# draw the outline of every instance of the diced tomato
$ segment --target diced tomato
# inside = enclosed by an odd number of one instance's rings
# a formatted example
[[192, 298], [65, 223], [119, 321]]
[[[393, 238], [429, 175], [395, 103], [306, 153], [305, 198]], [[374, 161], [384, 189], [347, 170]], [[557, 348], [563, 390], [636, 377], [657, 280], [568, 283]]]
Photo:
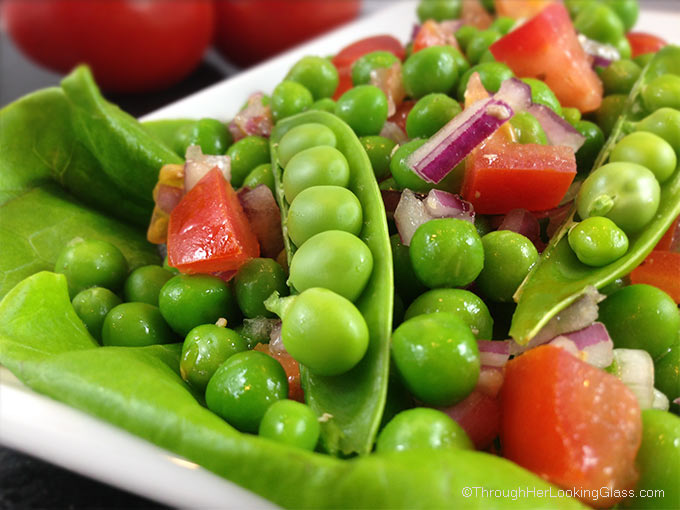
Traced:
[[430, 46], [441, 46], [450, 45], [459, 49], [457, 41], [452, 30], [445, 30], [442, 24], [438, 23], [433, 20], [426, 20], [421, 26], [416, 35], [413, 42], [412, 53], [415, 53]]
[[339, 77], [339, 84], [333, 97], [336, 101], [343, 93], [352, 88], [351, 71], [352, 64], [359, 58], [364, 55], [376, 51], [388, 51], [394, 54], [398, 59], [403, 61], [405, 57], [405, 51], [404, 47], [400, 41], [394, 37], [389, 35], [379, 35], [359, 40], [342, 49], [340, 52], [333, 57], [332, 62], [338, 71]]
[[254, 349], [269, 355], [278, 361], [282, 366], [287, 376], [289, 388], [288, 398], [300, 402], [304, 402], [304, 393], [301, 386], [301, 380], [300, 376], [299, 363], [286, 352], [282, 353], [272, 353], [269, 347], [269, 344], [264, 344], [258, 343], [254, 348]]
[[[535, 348], [508, 362], [501, 397], [502, 408], [501, 439], [504, 456], [555, 484], [567, 490], [582, 489], [574, 494], [588, 504], [598, 507], [611, 507], [621, 498], [621, 491], [633, 488], [637, 478], [635, 459], [641, 440], [641, 412], [635, 395], [617, 378], [578, 359], [563, 349], [549, 345]], [[599, 491], [604, 487], [611, 489], [611, 494]], [[619, 491], [619, 498], [615, 497], [612, 491]]]
[[501, 419], [500, 398], [490, 396], [479, 390], [475, 390], [462, 401], [450, 407], [441, 409], [463, 428], [477, 449], [485, 449], [489, 447], [495, 438], [499, 435]]
[[461, 11], [461, 19], [464, 25], [470, 25], [482, 30], [488, 29], [493, 24], [493, 18], [489, 12], [484, 7], [479, 0], [463, 0]]
[[678, 216], [671, 225], [664, 235], [656, 245], [654, 249], [656, 251], [667, 251], [671, 249], [671, 248], [680, 236], [680, 216]]
[[395, 123], [405, 134], [406, 132], [406, 120], [411, 110], [415, 105], [415, 101], [411, 100], [404, 100], [393, 115], [388, 118], [388, 121]]
[[496, 14], [499, 16], [510, 17], [516, 19], [524, 19], [533, 17], [555, 1], [553, 0], [495, 0], [495, 4]]
[[461, 193], [464, 199], [472, 203], [476, 212], [482, 214], [504, 214], [515, 208], [522, 208], [532, 211], [542, 211], [556, 207], [564, 196], [576, 175], [576, 164], [573, 150], [565, 146], [550, 146], [531, 144], [500, 143], [492, 138], [469, 155], [466, 160], [466, 168]]
[[671, 296], [676, 303], [680, 304], [680, 253], [667, 251], [652, 251], [647, 257], [630, 275], [630, 279], [633, 284], [638, 284], [640, 283], [652, 285], [662, 290]]
[[631, 47], [631, 58], [634, 58], [640, 55], [657, 52], [668, 44], [665, 40], [655, 35], [641, 32], [630, 32], [625, 35]]
[[565, 7], [561, 4], [554, 3], [546, 7], [537, 15], [491, 45], [490, 50], [497, 60], [508, 65], [517, 76], [538, 78], [546, 82], [556, 95], [562, 106], [578, 108], [582, 113], [596, 110], [601, 104], [603, 92], [602, 82], [591, 67], [587, 56], [578, 41], [576, 32]]
[[213, 168], [186, 194], [170, 215], [168, 230], [168, 263], [183, 273], [212, 273], [235, 270], [250, 259], [259, 256], [259, 247], [257, 239], [252, 232], [236, 193], [217, 168]]

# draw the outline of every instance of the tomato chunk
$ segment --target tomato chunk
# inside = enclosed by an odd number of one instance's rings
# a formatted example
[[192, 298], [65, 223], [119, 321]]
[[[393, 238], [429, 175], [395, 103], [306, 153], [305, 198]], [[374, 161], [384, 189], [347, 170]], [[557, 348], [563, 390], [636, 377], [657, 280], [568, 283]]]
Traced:
[[432, 20], [426, 20], [421, 26], [414, 39], [412, 49], [412, 54], [428, 47], [450, 45], [458, 49], [458, 44], [456, 39], [452, 30], [446, 30], [445, 26]]
[[640, 266], [633, 270], [630, 276], [631, 283], [635, 284], [642, 283], [654, 286], [662, 290], [671, 296], [676, 303], [680, 304], [680, 253], [665, 251], [653, 251], [643, 262]]
[[236, 193], [217, 168], [213, 168], [188, 192], [171, 212], [168, 227], [168, 258], [169, 264], [184, 273], [209, 273], [235, 270], [250, 259], [259, 256], [259, 247], [257, 239], [251, 229]]
[[516, 19], [524, 19], [533, 17], [546, 7], [554, 2], [554, 0], [495, 0], [494, 5], [495, 3], [496, 15], [501, 16], [510, 17]]
[[[502, 406], [501, 439], [504, 456], [564, 489], [575, 490], [575, 496], [587, 503], [597, 507], [609, 507], [621, 499], [621, 491], [633, 488], [637, 478], [635, 458], [641, 442], [641, 412], [635, 395], [617, 378], [578, 359], [564, 350], [554, 346], [540, 346], [508, 362], [501, 397]], [[603, 487], [609, 489], [610, 493], [600, 491]]]
[[631, 58], [636, 58], [637, 56], [649, 53], [655, 53], [668, 44], [665, 40], [655, 35], [639, 32], [630, 32], [625, 35], [631, 47]]
[[564, 5], [555, 3], [548, 6], [527, 22], [509, 33], [491, 45], [490, 50], [497, 60], [508, 65], [517, 76], [538, 78], [546, 82], [553, 91], [563, 106], [578, 108], [582, 113], [596, 110], [601, 104], [603, 92], [602, 82], [592, 68], [586, 54], [578, 42], [577, 35]]
[[664, 235], [655, 246], [654, 250], [665, 251], [671, 250], [671, 248], [676, 242], [680, 236], [680, 216], [678, 216], [671, 225]]
[[576, 164], [573, 150], [565, 146], [548, 146], [533, 144], [500, 143], [495, 139], [490, 139], [487, 143], [474, 151], [466, 160], [466, 169], [461, 193], [464, 199], [472, 203], [477, 213], [484, 214], [504, 214], [515, 208], [523, 208], [532, 211], [541, 211], [556, 207], [564, 196], [576, 175]]

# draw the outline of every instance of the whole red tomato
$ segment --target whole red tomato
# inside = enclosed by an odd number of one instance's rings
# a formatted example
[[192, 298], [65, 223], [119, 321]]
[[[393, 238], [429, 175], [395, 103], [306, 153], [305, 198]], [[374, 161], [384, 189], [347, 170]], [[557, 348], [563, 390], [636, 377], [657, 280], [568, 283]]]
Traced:
[[220, 52], [231, 61], [239, 65], [245, 66], [253, 64], [356, 17], [360, 9], [361, 0], [216, 0], [217, 27], [215, 43]]
[[0, 14], [13, 40], [25, 54], [40, 64], [59, 72], [67, 72], [78, 63], [90, 64], [97, 81], [103, 89], [119, 92], [141, 92], [165, 87], [181, 79], [193, 70], [201, 60], [204, 52], [211, 42], [214, 31], [214, 7], [212, 1], [204, 0], [2, 0], [0, 4]]

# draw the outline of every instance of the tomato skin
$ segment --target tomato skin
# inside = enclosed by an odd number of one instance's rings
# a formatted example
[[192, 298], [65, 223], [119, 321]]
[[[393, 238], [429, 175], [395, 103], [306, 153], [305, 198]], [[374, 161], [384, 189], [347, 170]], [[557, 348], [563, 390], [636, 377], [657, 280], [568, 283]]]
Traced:
[[395, 113], [387, 120], [394, 123], [401, 128], [404, 133], [406, 133], [406, 122], [408, 115], [413, 107], [415, 106], [416, 101], [412, 100], [405, 100], [397, 109]]
[[314, 0], [219, 0], [215, 2], [217, 27], [215, 44], [219, 51], [232, 62], [242, 66], [249, 66], [340, 24], [350, 21], [358, 15], [361, 4], [360, 0], [325, 1], [321, 2]]
[[579, 489], [593, 491], [595, 498], [587, 492], [578, 492], [574, 495], [588, 504], [598, 507], [612, 507], [620, 498], [598, 492], [602, 487], [620, 491], [632, 489], [637, 479], [635, 458], [641, 442], [642, 426], [640, 409], [635, 395], [617, 378], [578, 359], [563, 349], [548, 345], [535, 348], [508, 362], [501, 394], [502, 409], [501, 439], [504, 456], [566, 490]]
[[680, 224], [680, 216], [678, 216], [673, 222], [664, 235], [659, 241], [654, 248], [655, 251], [669, 251], [676, 241], [676, 239], [680, 234], [679, 226]]
[[542, 10], [553, 2], [553, 0], [496, 0], [494, 1], [497, 16], [501, 16], [510, 17], [516, 19], [529, 18], [537, 14]]
[[353, 63], [363, 55], [376, 51], [388, 51], [392, 53], [402, 62], [405, 57], [405, 48], [399, 40], [390, 35], [378, 35], [359, 40], [345, 47], [333, 57], [332, 61], [339, 73], [339, 83], [335, 93], [332, 99], [337, 100], [343, 93], [352, 88], [351, 69]]
[[631, 58], [635, 58], [638, 56], [649, 53], [655, 53], [668, 44], [665, 40], [655, 35], [641, 32], [630, 32], [625, 35], [631, 47]]
[[103, 2], [87, 0], [3, 0], [0, 4], [0, 16], [13, 40], [25, 54], [40, 64], [64, 74], [80, 63], [87, 63], [91, 68], [98, 84], [105, 90], [119, 92], [143, 92], [166, 87], [186, 76], [199, 64], [212, 39], [214, 28], [214, 11], [212, 3], [201, 0], [158, 0], [143, 3], [132, 0], [108, 0]]
[[578, 108], [582, 112], [594, 111], [600, 106], [603, 94], [603, 84], [590, 65], [588, 58], [578, 41], [575, 29], [563, 4], [554, 3], [546, 7], [538, 14], [491, 45], [489, 49], [497, 60], [509, 66], [517, 76], [537, 78], [546, 82], [558, 98], [562, 106]]
[[441, 410], [447, 414], [463, 428], [477, 449], [482, 450], [488, 448], [499, 434], [501, 415], [500, 400], [496, 397], [489, 396], [476, 389], [462, 401], [455, 405]]
[[259, 247], [257, 239], [251, 229], [236, 193], [217, 168], [213, 168], [188, 192], [170, 214], [168, 229], [168, 264], [184, 273], [214, 273], [235, 270], [252, 258], [259, 256]]
[[654, 286], [662, 290], [671, 296], [676, 303], [680, 305], [680, 253], [665, 251], [654, 251], [647, 256], [642, 264], [632, 271], [630, 275], [631, 283], [636, 284], [642, 283]]
[[483, 214], [504, 214], [515, 208], [524, 208], [530, 211], [541, 211], [551, 209], [557, 206], [565, 194], [576, 175], [576, 164], [573, 150], [565, 146], [548, 146], [533, 144], [500, 143], [496, 138], [492, 138], [483, 146], [475, 150], [466, 160], [466, 169], [461, 192], [464, 199], [472, 203], [476, 212]]

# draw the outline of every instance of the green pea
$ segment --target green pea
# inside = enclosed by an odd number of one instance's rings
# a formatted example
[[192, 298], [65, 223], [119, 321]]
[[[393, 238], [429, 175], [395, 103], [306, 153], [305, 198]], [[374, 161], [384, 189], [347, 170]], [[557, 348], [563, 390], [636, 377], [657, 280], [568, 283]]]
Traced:
[[149, 265], [137, 268], [129, 275], [124, 285], [124, 293], [126, 301], [142, 302], [157, 306], [160, 290], [167, 281], [173, 277], [173, 273], [170, 272], [157, 265]]
[[432, 46], [423, 49], [413, 54], [405, 61], [402, 71], [404, 88], [408, 96], [417, 99], [431, 93], [442, 93], [446, 94], [454, 90], [458, 80], [459, 72], [455, 58], [445, 46]]
[[603, 131], [604, 135], [608, 137], [611, 133], [616, 123], [622, 114], [623, 113], [628, 96], [624, 94], [613, 94], [604, 97], [602, 102], [595, 114], [597, 123]]
[[478, 64], [490, 62], [497, 62], [496, 58], [495, 57], [491, 51], [487, 49], [481, 56], [479, 59]]
[[321, 287], [331, 290], [351, 301], [355, 301], [364, 289], [370, 277], [373, 267], [373, 256], [366, 244], [357, 237], [347, 232], [336, 230], [329, 230], [315, 235], [306, 241], [295, 253], [291, 261], [289, 282], [300, 292], [313, 287]]
[[613, 45], [617, 50], [619, 54], [621, 59], [625, 59], [629, 60], [632, 56], [632, 49], [630, 44], [628, 40], [624, 35]]
[[295, 63], [284, 79], [299, 83], [311, 93], [313, 100], [318, 100], [324, 98], [329, 98], [334, 94], [339, 82], [339, 78], [337, 70], [333, 64], [326, 58], [315, 56], [306, 56]]
[[348, 162], [342, 153], [333, 147], [325, 146], [318, 146], [306, 149], [298, 153], [290, 159], [283, 174], [282, 184], [286, 200], [291, 203], [301, 191], [312, 186], [327, 185], [346, 187], [349, 182], [350, 172]]
[[275, 121], [297, 114], [307, 109], [314, 101], [312, 94], [306, 87], [297, 82], [289, 80], [284, 80], [273, 90], [271, 101], [271, 110]]
[[645, 53], [637, 56], [633, 58], [633, 61], [642, 69], [646, 67], [654, 58], [656, 54], [656, 53], [651, 52], [649, 53]]
[[[680, 397], [680, 338], [672, 344], [669, 350], [658, 359], [655, 363], [655, 367], [654, 378], [655, 386], [667, 396], [670, 402], [672, 402]], [[677, 411], [677, 404], [674, 404]]]
[[376, 86], [370, 85], [359, 85], [347, 91], [337, 100], [335, 114], [349, 125], [358, 136], [375, 135], [380, 132], [388, 116], [388, 103], [384, 92]]
[[307, 110], [314, 110], [325, 111], [331, 113], [335, 113], [336, 104], [334, 100], [330, 98], [323, 98], [314, 102]]
[[458, 43], [459, 47], [464, 48], [468, 45], [470, 40], [479, 32], [479, 29], [471, 25], [464, 25], [457, 30], [454, 34]]
[[500, 32], [492, 28], [488, 29], [482, 30], [472, 36], [465, 48], [465, 53], [468, 61], [473, 66], [479, 62], [481, 57], [489, 48], [496, 41], [502, 37]]
[[510, 231], [495, 231], [487, 234], [481, 239], [484, 250], [484, 266], [476, 282], [479, 290], [491, 300], [510, 303], [515, 292], [538, 259], [538, 253], [532, 242], [523, 235]]
[[400, 60], [394, 54], [388, 51], [376, 51], [364, 55], [359, 58], [352, 64], [351, 73], [352, 80], [354, 85], [362, 85], [370, 83], [370, 75], [373, 70], [383, 68], [389, 68]]
[[378, 437], [376, 447], [378, 453], [416, 449], [440, 449], [455, 448], [473, 450], [473, 444], [461, 426], [443, 412], [435, 409], [420, 407], [403, 411], [398, 414], [383, 428]]
[[670, 74], [666, 74], [655, 78], [642, 89], [641, 96], [646, 110], [650, 112], [656, 111], [657, 109], [667, 107], [676, 109], [680, 109], [680, 76]]
[[145, 303], [122, 303], [111, 309], [105, 318], [102, 328], [102, 344], [106, 346], [118, 346], [137, 347], [175, 342], [175, 336], [159, 311], [158, 307]]
[[72, 304], [77, 315], [82, 320], [91, 336], [100, 342], [102, 337], [102, 327], [106, 316], [111, 310], [122, 302], [119, 297], [109, 290], [102, 287], [90, 287], [79, 292], [73, 299]]
[[660, 108], [634, 125], [637, 131], [645, 131], [656, 134], [668, 142], [673, 148], [677, 155], [680, 155], [680, 111], [670, 108]]
[[585, 6], [594, 1], [592, 0], [564, 0], [565, 7], [566, 7], [572, 20], [576, 18], [576, 17]]
[[567, 107], [562, 107], [562, 115], [566, 121], [570, 123], [573, 126], [581, 120], [581, 112], [577, 108]]
[[245, 178], [243, 182], [243, 187], [247, 187], [253, 189], [260, 185], [265, 185], [271, 190], [273, 195], [275, 192], [275, 184], [271, 164], [269, 163], [264, 163], [254, 168]]
[[583, 183], [576, 199], [577, 210], [580, 217], [586, 219], [592, 216], [604, 216], [610, 219], [620, 228], [628, 234], [641, 230], [655, 215], [659, 205], [660, 195], [660, 189], [659, 184], [654, 175], [649, 169], [635, 163], [614, 162], [606, 164], [591, 173]]
[[658, 288], [643, 284], [629, 285], [616, 292], [599, 304], [599, 311], [598, 320], [604, 323], [614, 343], [616, 348], [644, 349], [655, 359], [660, 358], [677, 341], [680, 328], [680, 313], [677, 306], [671, 297]]
[[680, 478], [680, 418], [668, 412], [655, 409], [642, 410], [642, 439], [635, 462], [640, 472], [640, 478], [635, 487], [635, 494], [632, 500], [627, 500], [633, 508], [650, 509], [670, 508], [675, 507], [680, 500], [680, 486], [678, 482]]
[[525, 111], [514, 114], [510, 121], [520, 144], [536, 144], [547, 145], [548, 143], [546, 134], [541, 125], [533, 115]]
[[324, 125], [319, 123], [307, 123], [295, 127], [282, 136], [278, 148], [278, 153], [280, 164], [285, 168], [289, 160], [297, 153], [309, 148], [319, 146], [325, 146], [336, 147], [337, 142], [335, 135], [331, 129]]
[[575, 154], [576, 158], [577, 166], [579, 173], [587, 173], [591, 170], [598, 155], [605, 143], [605, 137], [600, 127], [591, 121], [579, 120], [574, 125], [575, 129], [585, 137], [584, 143]]
[[652, 133], [644, 132], [635, 132], [626, 136], [616, 144], [610, 155], [609, 162], [627, 162], [637, 163], [647, 168], [652, 171], [660, 183], [665, 182], [675, 171], [677, 164], [677, 157], [671, 145], [662, 138]]
[[419, 280], [429, 288], [465, 286], [475, 280], [481, 271], [484, 264], [484, 249], [480, 238], [473, 224], [464, 220], [445, 218], [431, 220], [419, 226], [412, 238], [409, 251], [415, 273]]
[[216, 119], [210, 118], [202, 118], [194, 123], [183, 127], [177, 134], [177, 147], [178, 151], [182, 156], [186, 151], [187, 147], [191, 145], [196, 145], [200, 146], [204, 154], [220, 155], [225, 153], [228, 148], [233, 142], [233, 137], [225, 125]]
[[168, 280], [162, 288], [159, 295], [159, 307], [162, 315], [175, 332], [183, 336], [187, 335], [190, 330], [199, 325], [213, 323], [221, 318], [225, 318], [231, 323], [237, 322], [239, 315], [237, 304], [227, 283], [217, 277], [206, 275], [184, 275], [180, 274]]
[[542, 104], [548, 107], [560, 116], [562, 113], [562, 108], [555, 94], [545, 82], [532, 78], [523, 78], [520, 80], [529, 85], [531, 89], [532, 102]]
[[310, 407], [302, 403], [287, 399], [277, 401], [268, 408], [263, 417], [259, 427], [259, 435], [296, 448], [313, 451], [318, 441], [320, 434], [320, 425], [316, 415]]
[[608, 296], [630, 284], [629, 278], [625, 277], [626, 278], [617, 278], [617, 279], [598, 290], [602, 295]]
[[207, 407], [236, 428], [244, 432], [256, 433], [267, 409], [275, 402], [286, 398], [288, 393], [288, 383], [286, 374], [280, 363], [270, 356], [258, 351], [248, 351], [237, 353], [228, 358], [216, 371], [207, 384], [205, 396]]
[[517, 22], [514, 18], [509, 17], [499, 16], [493, 22], [490, 28], [494, 29], [503, 35], [507, 34], [513, 29]]
[[353, 368], [363, 357], [368, 347], [369, 333], [365, 320], [357, 308], [347, 299], [327, 289], [321, 288], [310, 288], [298, 295], [282, 299], [287, 302], [283, 307], [281, 337], [285, 348], [294, 359], [308, 368], [313, 374], [330, 376], [342, 374]]
[[245, 339], [234, 330], [212, 324], [205, 324], [193, 328], [187, 335], [183, 343], [179, 366], [181, 378], [192, 386], [203, 394], [210, 379], [222, 363], [234, 354], [248, 350], [248, 345]]
[[640, 66], [631, 60], [622, 59], [614, 62], [604, 69], [600, 76], [604, 86], [604, 91], [606, 95], [613, 94], [629, 94], [633, 86], [639, 77], [642, 70]]
[[615, 12], [622, 22], [624, 27], [624, 31], [627, 32], [634, 26], [638, 18], [639, 12], [639, 4], [638, 0], [604, 0], [604, 3], [610, 7]]
[[420, 139], [414, 139], [400, 146], [393, 154], [390, 163], [390, 167], [391, 173], [396, 182], [399, 189], [409, 189], [415, 192], [426, 192], [433, 188], [447, 190], [458, 190], [462, 182], [464, 171], [464, 165], [459, 165], [437, 185], [428, 182], [419, 177], [406, 163], [406, 159], [416, 150], [426, 143], [428, 140]]
[[623, 22], [609, 6], [601, 3], [594, 2], [585, 6], [579, 13], [574, 20], [574, 28], [587, 37], [594, 40], [614, 45], [623, 37], [625, 32]]
[[402, 299], [395, 291], [393, 301], [393, 329], [404, 320], [405, 307]]
[[466, 58], [458, 49], [450, 45], [442, 46], [442, 48], [452, 56], [454, 60], [458, 72], [458, 76], [460, 76], [466, 72], [470, 68], [470, 64]]
[[501, 83], [507, 79], [511, 78], [515, 75], [508, 66], [499, 62], [485, 62], [477, 65], [471, 68], [463, 74], [458, 86], [457, 95], [458, 100], [463, 102], [466, 88], [471, 75], [476, 72], [479, 74], [482, 83], [487, 91], [492, 92], [497, 92], [500, 88]]
[[306, 189], [299, 193], [293, 201], [288, 212], [287, 220], [288, 234], [295, 245], [300, 247], [313, 236], [322, 232], [330, 230], [341, 230], [356, 235], [360, 233], [363, 222], [362, 207], [357, 197], [348, 189], [337, 186], [315, 186]]
[[409, 253], [409, 247], [402, 244], [398, 233], [390, 237], [391, 250], [393, 259], [394, 285], [399, 294], [406, 302], [410, 302], [427, 289], [418, 279], [413, 269]]
[[477, 339], [491, 339], [493, 331], [493, 320], [485, 303], [476, 295], [469, 291], [462, 289], [433, 289], [422, 294], [409, 306], [403, 318], [407, 320], [419, 315], [441, 312], [451, 313], [462, 319], [469, 327]]
[[479, 214], [475, 216], [474, 223], [475, 228], [479, 236], [481, 237], [494, 230], [488, 217], [483, 216]]
[[234, 291], [239, 307], [246, 318], [265, 317], [274, 317], [274, 315], [265, 308], [263, 303], [275, 290], [281, 295], [285, 295], [289, 292], [286, 283], [286, 276], [282, 267], [275, 260], [267, 258], [254, 258], [249, 261], [239, 268], [234, 278]]
[[680, 48], [675, 45], [669, 45], [657, 51], [656, 55], [646, 73], [647, 78], [651, 78], [667, 74], [671, 74], [680, 76]]
[[248, 136], [236, 142], [228, 149], [227, 154], [231, 160], [230, 168], [231, 172], [231, 184], [236, 188], [241, 187], [246, 176], [254, 169], [258, 166], [270, 162], [269, 144], [267, 139], [259, 136]]
[[428, 138], [432, 136], [457, 115], [462, 111], [460, 104], [456, 101], [445, 94], [439, 93], [431, 93], [421, 98], [410, 111], [407, 117], [406, 124], [406, 131], [409, 138]]
[[591, 267], [601, 267], [616, 261], [627, 252], [629, 244], [628, 237], [614, 222], [607, 218], [596, 216], [587, 219], [571, 227], [568, 234], [568, 243], [581, 262]]
[[461, 10], [461, 0], [421, 0], [418, 5], [416, 10], [418, 18], [421, 23], [429, 19], [432, 19], [436, 21], [441, 21], [459, 18]]
[[391, 139], [381, 136], [366, 136], [359, 138], [370, 160], [376, 179], [380, 181], [389, 176], [389, 167], [392, 153], [397, 144]]
[[420, 315], [404, 322], [394, 331], [391, 345], [392, 359], [406, 387], [419, 400], [428, 405], [439, 406], [448, 406], [463, 400], [476, 386], [480, 370], [480, 358], [476, 341], [469, 327], [457, 316], [444, 312]]
[[73, 296], [85, 288], [96, 286], [107, 288], [114, 291], [119, 290], [122, 286], [128, 273], [128, 265], [126, 259], [117, 247], [107, 241], [95, 240], [82, 240], [78, 239], [68, 245], [61, 251], [56, 260], [54, 272], [66, 275], [68, 283], [69, 293]]

